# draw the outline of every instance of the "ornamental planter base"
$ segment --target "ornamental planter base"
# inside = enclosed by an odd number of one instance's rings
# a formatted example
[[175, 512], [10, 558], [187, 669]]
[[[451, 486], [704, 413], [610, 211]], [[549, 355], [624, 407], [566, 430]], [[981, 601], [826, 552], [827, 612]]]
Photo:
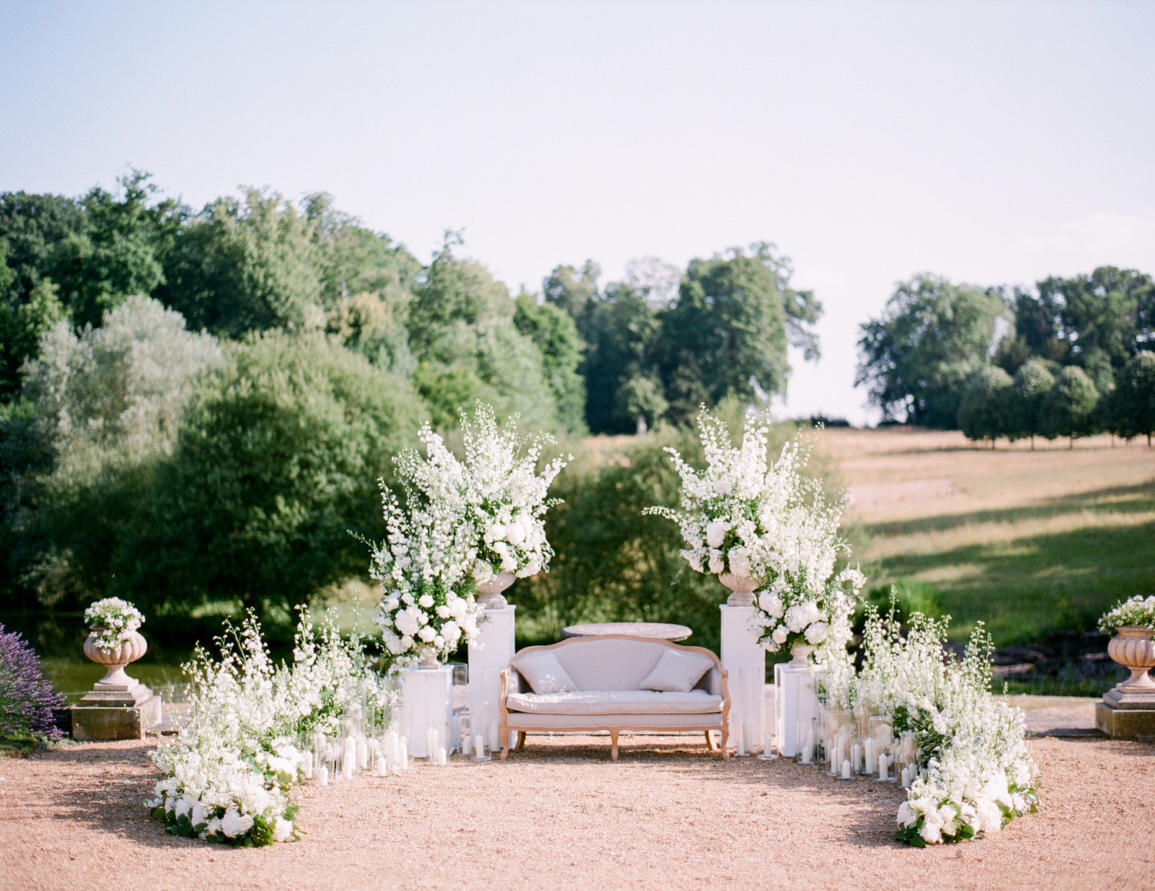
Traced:
[[1096, 706], [1096, 726], [1101, 732], [1114, 739], [1155, 739], [1155, 704], [1150, 703], [1145, 707], [1116, 707], [1106, 702], [1098, 702]]

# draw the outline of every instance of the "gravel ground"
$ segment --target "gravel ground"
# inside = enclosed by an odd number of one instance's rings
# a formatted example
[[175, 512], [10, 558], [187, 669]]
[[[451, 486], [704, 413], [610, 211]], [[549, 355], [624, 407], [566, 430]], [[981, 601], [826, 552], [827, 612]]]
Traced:
[[537, 888], [559, 886], [657, 888], [705, 887], [1155, 887], [1155, 744], [1112, 741], [1079, 730], [1081, 719], [1055, 723], [1054, 734], [1031, 739], [1043, 779], [1043, 807], [985, 840], [918, 851], [893, 842], [894, 816], [902, 795], [894, 785], [868, 781], [842, 782], [786, 760], [733, 759], [723, 764], [692, 736], [624, 736], [620, 762], [610, 763], [607, 738], [530, 736], [525, 753], [482, 765], [456, 760], [442, 770], [419, 762], [409, 774], [295, 789], [305, 839], [261, 849], [236, 849], [166, 835], [143, 805], [157, 775], [148, 758], [152, 742], [82, 743], [24, 759], [0, 759], [0, 888], [129, 887]]

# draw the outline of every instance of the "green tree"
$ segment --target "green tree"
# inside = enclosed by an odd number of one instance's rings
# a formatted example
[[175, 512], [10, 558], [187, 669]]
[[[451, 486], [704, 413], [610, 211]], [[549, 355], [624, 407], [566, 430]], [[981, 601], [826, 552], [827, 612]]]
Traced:
[[1032, 451], [1035, 446], [1035, 435], [1053, 436], [1048, 426], [1047, 406], [1049, 395], [1055, 383], [1055, 378], [1043, 360], [1035, 358], [1027, 361], [1014, 375], [1011, 393], [1011, 415], [1009, 419], [1008, 436], [1012, 439], [1030, 437]]
[[1008, 431], [1009, 395], [1013, 380], [1001, 367], [991, 365], [980, 368], [968, 381], [960, 403], [958, 415], [958, 426], [968, 438], [977, 440], [989, 439], [993, 450], [997, 438]]
[[[583, 315], [586, 349], [581, 369], [587, 389], [586, 418], [591, 430], [597, 433], [617, 433], [634, 432], [637, 423], [636, 406], [621, 394], [628, 381], [647, 376], [658, 381], [654, 353], [660, 326], [658, 313], [645, 299], [624, 285], [611, 285], [604, 296], [589, 303]], [[651, 401], [650, 409], [665, 407]]]
[[1155, 352], [1141, 351], [1132, 357], [1120, 371], [1112, 397], [1113, 410], [1111, 414], [1114, 433], [1128, 439], [1144, 434], [1150, 447], [1155, 429]]
[[600, 268], [591, 260], [587, 260], [579, 272], [571, 265], [559, 265], [543, 280], [543, 297], [546, 303], [556, 306], [574, 319], [582, 336], [587, 336], [583, 326], [583, 321], [592, 305], [599, 300], [598, 278], [600, 277]]
[[1075, 438], [1092, 434], [1095, 411], [1100, 396], [1089, 376], [1078, 366], [1067, 366], [1060, 371], [1046, 401], [1047, 429], [1056, 436], [1068, 436], [1071, 449]]
[[0, 302], [0, 401], [8, 401], [20, 387], [20, 371], [25, 362], [36, 358], [42, 336], [66, 316], [66, 312], [58, 297], [58, 289], [51, 279], [43, 278], [34, 285], [26, 301]]
[[736, 249], [708, 260], [692, 259], [682, 281], [677, 301], [662, 314], [658, 349], [660, 374], [665, 384], [672, 417], [680, 422], [692, 416], [701, 402], [715, 404], [728, 394], [748, 399], [784, 391], [791, 370], [787, 357], [787, 343], [800, 348], [808, 360], [819, 356], [817, 336], [812, 327], [821, 314], [821, 305], [810, 292], [790, 288], [791, 269], [787, 260], [774, 256], [774, 246], [759, 242], [746, 252]]
[[540, 304], [530, 295], [523, 293], [517, 298], [513, 322], [518, 331], [530, 339], [538, 348], [541, 354], [544, 374], [557, 406], [558, 418], [567, 432], [580, 433], [585, 431], [585, 384], [578, 370], [582, 359], [581, 341], [572, 318], [553, 304]]
[[157, 293], [163, 301], [183, 314], [191, 326], [235, 338], [247, 332], [273, 329], [303, 330], [323, 325], [321, 310], [323, 265], [314, 222], [276, 193], [249, 188], [241, 198], [223, 197], [209, 204], [179, 232], [164, 268], [165, 284]]
[[953, 284], [944, 278], [923, 274], [898, 285], [881, 317], [860, 326], [859, 360], [855, 383], [867, 385], [871, 400], [887, 419], [903, 419], [908, 423], [947, 429], [956, 423], [964, 384], [987, 362], [993, 348], [997, 322], [1008, 310], [998, 290]]
[[364, 550], [345, 530], [380, 537], [377, 478], [393, 479], [391, 456], [410, 443], [425, 414], [409, 382], [377, 368], [336, 341], [319, 335], [296, 336], [269, 332], [235, 347], [228, 365], [215, 373], [187, 412], [172, 453], [154, 472], [155, 484], [112, 554], [108, 586], [180, 615], [207, 601], [230, 600], [258, 609], [264, 622], [285, 622], [285, 609], [329, 583], [364, 571]]

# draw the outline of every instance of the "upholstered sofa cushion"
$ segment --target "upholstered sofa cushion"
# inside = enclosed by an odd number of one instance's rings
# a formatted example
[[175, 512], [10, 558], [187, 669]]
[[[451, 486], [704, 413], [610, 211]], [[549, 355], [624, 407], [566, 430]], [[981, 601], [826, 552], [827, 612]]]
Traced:
[[545, 650], [521, 657], [517, 664], [518, 671], [526, 680], [536, 694], [555, 694], [578, 690], [577, 686], [566, 670], [561, 664], [553, 651]]
[[512, 693], [507, 696], [506, 705], [510, 711], [543, 714], [578, 715], [645, 715], [668, 714], [705, 714], [721, 712], [723, 704], [723, 698], [700, 689], [684, 692], [661, 692], [646, 690], [605, 690], [601, 691], [581, 691], [545, 694], [527, 693]]
[[702, 677], [714, 664], [711, 659], [698, 653], [680, 651], [666, 648], [657, 664], [642, 681], [639, 685], [643, 690], [687, 692], [694, 688]]

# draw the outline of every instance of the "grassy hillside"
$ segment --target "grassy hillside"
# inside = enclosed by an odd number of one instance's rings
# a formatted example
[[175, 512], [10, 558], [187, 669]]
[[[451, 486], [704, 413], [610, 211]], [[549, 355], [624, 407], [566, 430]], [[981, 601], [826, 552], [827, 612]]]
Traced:
[[976, 621], [984, 619], [998, 644], [1037, 640], [1050, 632], [1092, 630], [1099, 614], [1121, 597], [1155, 591], [1155, 451], [1139, 440], [1128, 444], [1103, 436], [1079, 442], [1072, 451], [1065, 442], [1005, 445], [995, 450], [969, 443], [961, 434], [896, 428], [872, 431], [833, 429], [819, 433], [820, 447], [836, 461], [853, 498], [846, 519], [859, 527], [855, 534], [871, 586], [901, 584], [926, 603], [953, 617], [954, 637], [964, 638]]

